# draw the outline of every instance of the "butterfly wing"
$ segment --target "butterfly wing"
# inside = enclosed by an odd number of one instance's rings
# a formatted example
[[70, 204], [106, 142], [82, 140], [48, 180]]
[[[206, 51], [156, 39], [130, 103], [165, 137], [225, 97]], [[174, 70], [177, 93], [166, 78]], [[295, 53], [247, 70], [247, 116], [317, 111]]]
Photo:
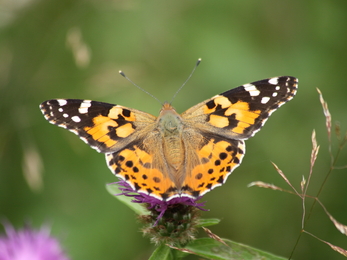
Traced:
[[138, 192], [153, 196], [161, 200], [178, 196], [177, 189], [172, 181], [168, 176], [165, 160], [160, 152], [162, 149], [162, 140], [156, 128], [156, 117], [138, 110], [128, 108], [117, 105], [87, 100], [69, 99], [57, 99], [43, 102], [40, 106], [42, 112], [47, 120], [51, 123], [64, 128], [76, 134], [85, 142], [98, 151], [106, 154], [106, 159], [109, 169], [118, 177], [126, 181], [132, 188]]
[[292, 99], [296, 93], [298, 80], [296, 78], [288, 76], [282, 76], [258, 81], [229, 90], [208, 100], [202, 102], [184, 112], [182, 117], [196, 125], [198, 129], [208, 132], [216, 133], [227, 138], [236, 139], [247, 139], [252, 136], [261, 129], [271, 114], [275, 111], [282, 105]]
[[51, 123], [64, 128], [79, 136], [81, 139], [99, 152], [106, 153], [113, 152], [121, 149], [138, 138], [144, 131], [144, 129], [153, 127], [156, 117], [151, 115], [134, 109], [130, 109], [117, 105], [87, 100], [71, 99], [56, 99], [43, 102], [40, 107], [45, 118]]
[[219, 135], [206, 135], [199, 147], [194, 150], [195, 154], [191, 151], [188, 152], [189, 157], [198, 157], [195, 164], [191, 159], [188, 159], [189, 163], [187, 165], [187, 173], [182, 186], [181, 195], [196, 198], [203, 195], [209, 191], [223, 184], [234, 169], [240, 165], [245, 152], [245, 145], [243, 140], [237, 140], [221, 138]]
[[200, 135], [201, 142], [195, 149], [195, 154], [190, 157], [198, 156], [197, 163], [191, 165], [191, 171], [188, 173], [183, 186], [187, 195], [195, 197], [200, 196], [212, 189], [224, 183], [231, 172], [240, 164], [245, 153], [245, 146], [243, 140], [247, 139], [260, 130], [270, 115], [282, 105], [293, 98], [297, 90], [297, 79], [293, 77], [283, 76], [254, 82], [232, 89], [203, 102], [189, 109], [181, 115], [187, 125], [195, 129]]
[[106, 154], [106, 159], [109, 169], [118, 177], [126, 181], [131, 186], [134, 191], [155, 197], [160, 200], [167, 200], [179, 196], [178, 190], [175, 184], [168, 176], [168, 171], [167, 165], [163, 156], [159, 151], [161, 151], [160, 142], [152, 143], [157, 138], [151, 139], [151, 138], [143, 141], [132, 143], [127, 146], [123, 149], [117, 152]]

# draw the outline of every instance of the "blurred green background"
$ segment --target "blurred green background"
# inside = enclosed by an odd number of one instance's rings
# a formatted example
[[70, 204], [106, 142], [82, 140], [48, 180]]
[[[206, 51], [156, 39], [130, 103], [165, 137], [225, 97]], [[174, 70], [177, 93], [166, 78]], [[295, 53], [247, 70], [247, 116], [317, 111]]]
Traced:
[[[301, 200], [286, 193], [264, 189], [245, 187], [252, 181], [261, 180], [289, 189], [270, 163], [275, 161], [299, 191], [302, 175], [308, 176], [311, 147], [311, 131], [316, 128], [318, 141], [321, 147], [309, 190], [309, 195], [315, 195], [328, 171], [330, 162], [325, 122], [316, 88], [321, 88], [335, 121], [340, 121], [343, 134], [347, 127], [346, 99], [347, 45], [347, 1], [279, 1], [271, 0], [219, 1], [183, 0], [169, 1], [149, 0], [145, 1], [77, 0], [24, 1], [2, 0], [0, 5], [0, 217], [8, 219], [17, 229], [29, 220], [35, 228], [46, 222], [51, 224], [53, 234], [59, 237], [72, 259], [147, 259], [155, 247], [139, 232], [140, 227], [133, 212], [107, 193], [104, 184], [117, 181], [106, 166], [104, 156], [95, 152], [71, 133], [48, 123], [43, 117], [38, 107], [41, 102], [54, 98], [73, 98], [97, 100], [135, 108], [157, 115], [161, 106], [158, 102], [133, 86], [117, 73], [121, 69], [135, 82], [162, 101], [169, 100], [189, 75], [197, 59], [201, 57], [203, 61], [192, 78], [178, 95], [173, 104], [179, 112], [224, 91], [246, 83], [274, 76], [289, 75], [299, 77], [299, 90], [297, 96], [273, 115], [261, 132], [247, 142], [247, 152], [242, 164], [229, 178], [227, 183], [204, 196], [209, 212], [203, 212], [201, 216], [221, 218], [222, 222], [211, 230], [220, 236], [280, 255], [288, 257], [300, 232], [302, 211]], [[341, 222], [347, 224], [347, 169], [333, 172], [325, 185], [320, 198], [329, 211]], [[306, 230], [331, 243], [346, 248], [347, 238], [336, 230], [320, 207], [316, 206]], [[304, 234], [294, 254], [294, 259], [345, 259], [326, 245]], [[347, 152], [343, 150], [338, 165], [346, 164]], [[336, 151], [337, 141], [333, 136], [333, 151]]]

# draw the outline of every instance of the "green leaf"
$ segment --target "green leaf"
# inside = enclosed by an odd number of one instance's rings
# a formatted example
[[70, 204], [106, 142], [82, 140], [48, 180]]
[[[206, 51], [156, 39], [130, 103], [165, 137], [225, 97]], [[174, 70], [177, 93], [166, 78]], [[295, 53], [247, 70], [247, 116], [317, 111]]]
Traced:
[[201, 238], [195, 240], [184, 248], [193, 251], [196, 255], [210, 259], [223, 260], [231, 260], [229, 259], [238, 260], [254, 260], [258, 259], [267, 260], [285, 260], [288, 258], [279, 257], [274, 255], [249, 246], [238, 243], [225, 239], [222, 240], [229, 246], [224, 245], [221, 243], [211, 238]]
[[132, 198], [124, 195], [116, 196], [115, 195], [115, 194], [119, 194], [122, 193], [122, 192], [117, 184], [111, 183], [113, 184], [107, 184], [106, 187], [107, 191], [113, 196], [120, 201], [126, 205], [131, 209], [137, 214], [140, 215], [147, 215], [150, 213], [139, 203], [137, 203], [131, 202]]
[[216, 225], [222, 220], [215, 218], [211, 218], [207, 219], [199, 219], [199, 220], [196, 226], [199, 227], [205, 227], [215, 225]]
[[165, 245], [160, 245], [160, 246], [156, 248], [156, 249], [150, 257], [149, 260], [173, 260], [172, 254], [170, 253], [171, 249], [171, 248]]

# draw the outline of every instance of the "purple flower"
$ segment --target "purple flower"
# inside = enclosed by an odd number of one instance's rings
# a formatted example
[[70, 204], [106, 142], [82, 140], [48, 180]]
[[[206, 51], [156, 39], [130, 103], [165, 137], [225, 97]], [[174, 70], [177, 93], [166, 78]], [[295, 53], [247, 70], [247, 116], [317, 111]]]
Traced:
[[167, 201], [163, 201], [148, 195], [136, 192], [126, 181], [120, 181], [115, 183], [117, 183], [122, 193], [116, 194], [117, 196], [122, 195], [133, 198], [132, 202], [144, 204], [151, 213], [148, 215], [140, 216], [140, 220], [146, 225], [142, 229], [144, 234], [151, 237], [152, 242], [159, 244], [184, 245], [195, 239], [196, 227], [199, 221], [199, 210], [207, 211], [203, 207], [205, 202], [197, 202], [202, 198], [177, 197]]
[[199, 197], [195, 199], [187, 197], [177, 197], [172, 199], [168, 201], [163, 201], [156, 198], [152, 196], [141, 193], [135, 192], [132, 188], [127, 182], [122, 180], [123, 181], [116, 182], [120, 187], [119, 189], [123, 192], [116, 195], [123, 195], [135, 198], [131, 202], [138, 203], [145, 203], [149, 204], [148, 210], [154, 209], [159, 212], [158, 219], [162, 217], [167, 209], [172, 205], [179, 204], [195, 207], [201, 210], [205, 211], [207, 210], [202, 208], [206, 202], [196, 202], [203, 197]]
[[27, 227], [19, 231], [15, 231], [13, 227], [9, 224], [5, 224], [6, 236], [0, 236], [0, 259], [3, 260], [67, 260], [70, 258], [67, 258], [59, 244], [58, 240], [51, 236], [49, 228], [43, 227], [39, 230], [33, 230]]

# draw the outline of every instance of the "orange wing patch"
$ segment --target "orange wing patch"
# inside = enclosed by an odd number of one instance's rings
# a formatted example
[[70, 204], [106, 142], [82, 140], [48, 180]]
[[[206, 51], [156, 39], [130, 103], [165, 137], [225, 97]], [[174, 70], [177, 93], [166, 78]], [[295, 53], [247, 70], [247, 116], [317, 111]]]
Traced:
[[251, 110], [249, 103], [241, 101], [237, 101], [236, 103], [232, 104], [227, 97], [219, 96], [207, 103], [204, 108], [204, 113], [209, 113], [208, 122], [213, 126], [220, 128], [230, 128], [234, 133], [239, 134], [243, 134], [245, 129], [250, 126], [255, 124], [256, 120], [261, 116], [261, 110]]
[[226, 108], [231, 107], [229, 106], [233, 104], [229, 101], [229, 99], [223, 96], [217, 95], [209, 102], [208, 103], [204, 108], [204, 113], [206, 114], [210, 114], [216, 111], [219, 105], [222, 109]]
[[201, 163], [193, 168], [192, 172], [187, 177], [184, 184], [182, 193], [194, 197], [201, 196], [214, 188], [222, 185], [230, 174], [241, 162], [245, 152], [245, 146], [243, 141], [239, 140], [217, 140], [212, 138], [211, 140], [200, 149], [196, 151], [201, 162]]
[[116, 128], [119, 124], [113, 120], [112, 119], [111, 121], [109, 117], [102, 116], [100, 115], [92, 119], [93, 120], [94, 126], [90, 127], [84, 127], [84, 131], [87, 133], [96, 141], [104, 143], [107, 148], [109, 148], [113, 146], [118, 142], [112, 139], [107, 135], [110, 131], [109, 132], [109, 127]]
[[159, 169], [153, 168], [153, 156], [138, 147], [134, 145], [117, 153], [112, 153], [106, 154], [106, 159], [110, 170], [117, 176], [128, 182], [132, 187], [132, 188], [138, 192], [153, 196], [161, 200], [168, 198], [173, 198], [176, 193], [177, 195], [177, 189], [171, 180], [165, 176]]
[[107, 149], [114, 147], [118, 142], [119, 138], [125, 138], [131, 135], [135, 130], [135, 126], [130, 122], [135, 121], [135, 115], [130, 111], [119, 106], [115, 106], [111, 108], [106, 116], [102, 115], [95, 116], [92, 120], [92, 126], [88, 126], [84, 127], [84, 131], [95, 141], [103, 144], [103, 146]]
[[125, 117], [127, 121], [132, 121], [132, 122], [136, 120], [135, 114], [131, 111], [127, 109], [123, 109], [125, 108], [117, 105], [116, 105], [109, 110], [108, 117], [115, 119], [119, 119], [121, 117], [119, 116]]

